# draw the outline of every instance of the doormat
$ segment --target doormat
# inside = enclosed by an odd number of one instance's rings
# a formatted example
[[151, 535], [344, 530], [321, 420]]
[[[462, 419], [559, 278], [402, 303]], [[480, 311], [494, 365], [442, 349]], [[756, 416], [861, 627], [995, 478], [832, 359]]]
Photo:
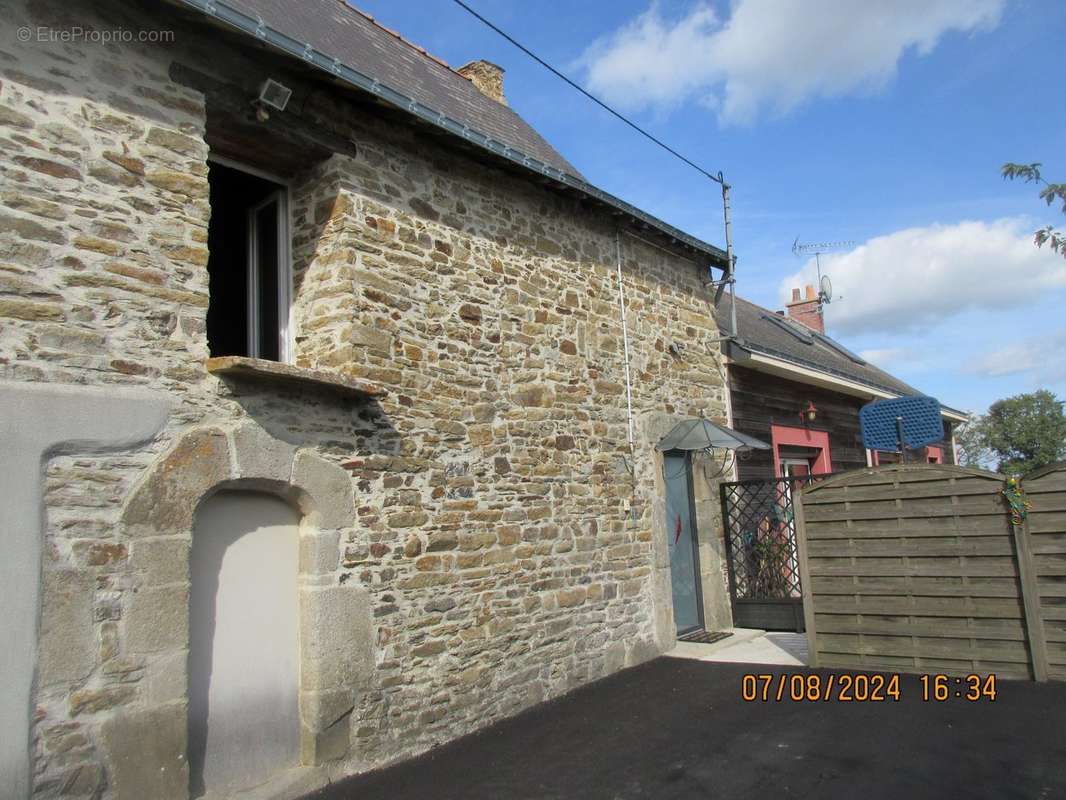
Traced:
[[710, 644], [724, 639], [733, 635], [729, 632], [711, 632], [704, 630], [697, 630], [679, 637], [678, 640], [686, 642]]

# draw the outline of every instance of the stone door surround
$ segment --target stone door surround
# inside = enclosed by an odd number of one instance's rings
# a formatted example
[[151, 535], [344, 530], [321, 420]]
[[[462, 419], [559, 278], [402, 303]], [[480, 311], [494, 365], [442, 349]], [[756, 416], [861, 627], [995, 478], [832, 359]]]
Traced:
[[350, 717], [358, 691], [365, 685], [373, 662], [371, 613], [367, 593], [356, 586], [337, 584], [341, 538], [352, 530], [355, 519], [353, 484], [347, 471], [315, 452], [277, 439], [252, 421], [226, 426], [210, 425], [189, 429], [149, 470], [128, 497], [120, 522], [130, 546], [136, 588], [124, 609], [126, 651], [148, 658], [147, 685], [169, 687], [169, 691], [149, 691], [143, 705], [119, 710], [103, 724], [102, 738], [116, 800], [148, 797], [179, 800], [188, 797], [187, 737], [189, 552], [197, 508], [203, 500], [220, 490], [250, 490], [273, 493], [293, 505], [302, 515], [299, 534], [299, 573], [301, 762], [308, 767], [348, 756]]

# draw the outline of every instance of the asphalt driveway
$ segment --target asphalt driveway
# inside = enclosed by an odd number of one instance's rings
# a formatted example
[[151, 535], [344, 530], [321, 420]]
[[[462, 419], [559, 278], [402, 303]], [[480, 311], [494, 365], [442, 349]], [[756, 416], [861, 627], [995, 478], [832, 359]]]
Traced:
[[748, 671], [781, 672], [784, 668], [662, 658], [616, 675], [400, 765], [351, 779], [313, 795], [316, 800], [391, 800], [539, 798], [849, 798], [1066, 798], [1066, 685], [1000, 681], [997, 700], [923, 702], [917, 677], [903, 677], [900, 702], [842, 703], [743, 702], [740, 677]]

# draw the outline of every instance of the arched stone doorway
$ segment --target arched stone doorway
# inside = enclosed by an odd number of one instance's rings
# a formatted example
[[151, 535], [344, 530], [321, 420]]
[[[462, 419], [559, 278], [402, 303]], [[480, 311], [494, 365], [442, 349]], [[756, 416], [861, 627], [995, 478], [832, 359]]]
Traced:
[[297, 519], [294, 608], [298, 621], [298, 718], [299, 764], [307, 768], [350, 758], [350, 717], [359, 691], [367, 684], [373, 663], [373, 634], [370, 601], [365, 589], [337, 581], [342, 540], [357, 536], [352, 480], [345, 470], [314, 452], [279, 440], [251, 421], [229, 427], [207, 426], [190, 429], [148, 471], [129, 496], [122, 513], [122, 528], [130, 544], [135, 586], [123, 611], [125, 651], [145, 658], [148, 693], [103, 723], [101, 740], [116, 800], [151, 798], [184, 800], [190, 796], [189, 746], [190, 680], [190, 620], [196, 635], [196, 609], [201, 597], [191, 601], [191, 593], [200, 591], [189, 560], [200, 508], [211, 514], [213, 497], [235, 493], [268, 494], [267, 500], [291, 510], [285, 526]]
[[256, 786], [273, 773], [300, 764], [298, 616], [297, 612], [298, 512], [282, 499], [259, 492], [220, 491], [199, 506], [190, 555], [189, 757], [191, 795], [223, 794]]

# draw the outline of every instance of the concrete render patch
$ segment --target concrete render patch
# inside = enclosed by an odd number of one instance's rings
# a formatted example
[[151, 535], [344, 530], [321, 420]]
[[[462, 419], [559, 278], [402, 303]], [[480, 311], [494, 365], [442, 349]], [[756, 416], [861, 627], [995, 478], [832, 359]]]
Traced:
[[[165, 425], [169, 411], [169, 399], [158, 393], [141, 390], [24, 383], [0, 381], [0, 454], [6, 467], [0, 474], [0, 495], [6, 499], [0, 506], [0, 532], [5, 554], [0, 561], [0, 598], [5, 612], [0, 617], [0, 672], [6, 684], [0, 698], [0, 768], [12, 797], [21, 798], [29, 795], [31, 717], [34, 672], [37, 662], [37, 637], [41, 592], [41, 557], [44, 519], [42, 495], [43, 466], [49, 456], [70, 453], [90, 453], [128, 450], [151, 440]], [[84, 642], [72, 609], [67, 609], [51, 621], [67, 616], [60, 628], [71, 629], [73, 647], [80, 652]], [[76, 659], [71, 659], [61, 669], [81, 671]], [[47, 642], [42, 656], [53, 649]], [[91, 636], [91, 620], [85, 620]]]
[[807, 666], [809, 657], [807, 647], [806, 634], [771, 632], [757, 636], [740, 639], [731, 643], [728, 638], [719, 643], [727, 646], [701, 656], [700, 660], [720, 662], [759, 664], [785, 666]]

